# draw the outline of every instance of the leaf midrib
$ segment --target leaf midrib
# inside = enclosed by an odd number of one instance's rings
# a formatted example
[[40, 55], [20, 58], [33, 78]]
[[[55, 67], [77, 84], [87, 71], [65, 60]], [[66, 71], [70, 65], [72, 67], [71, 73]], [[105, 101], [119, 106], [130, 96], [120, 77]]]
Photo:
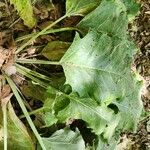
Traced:
[[[103, 69], [91, 67], [84, 65], [80, 65], [74, 64], [70, 62], [65, 62], [63, 61], [59, 63], [64, 67], [65, 66], [67, 66], [74, 67], [83, 69], [84, 70], [85, 69], [90, 70], [94, 70], [104, 72], [108, 74], [110, 74], [111, 77], [111, 74], [119, 76], [124, 79], [130, 83], [131, 81], [128, 79], [127, 79], [125, 74], [121, 74], [123, 75], [119, 74], [115, 73], [116, 72], [108, 71]], [[134, 87], [132, 84], [131, 86], [134, 88]]]
[[[63, 93], [64, 95], [65, 96], [70, 99], [76, 102], [77, 103], [81, 104], [82, 105], [88, 109], [92, 111], [99, 116], [99, 117], [107, 122], [109, 121], [107, 120], [96, 111], [92, 108], [90, 106], [86, 105], [80, 101], [74, 98], [69, 95]], [[100, 106], [99, 105], [99, 107], [100, 107]]]
[[52, 143], [56, 144], [54, 143], [58, 144], [71, 145], [76, 145], [76, 143], [70, 143], [73, 141], [66, 143], [62, 141], [62, 142], [50, 141], [48, 142]]
[[91, 67], [84, 65], [80, 65], [74, 64], [70, 62], [62, 62], [61, 65], [64, 66], [70, 66], [79, 68], [84, 69], [82, 68], [89, 70], [93, 70], [105, 72], [111, 74], [117, 75], [118, 76], [122, 76], [120, 77], [125, 78], [124, 75], [119, 74], [111, 71], [103, 70], [105, 69], [95, 68], [97, 67], [93, 68], [95, 67]]

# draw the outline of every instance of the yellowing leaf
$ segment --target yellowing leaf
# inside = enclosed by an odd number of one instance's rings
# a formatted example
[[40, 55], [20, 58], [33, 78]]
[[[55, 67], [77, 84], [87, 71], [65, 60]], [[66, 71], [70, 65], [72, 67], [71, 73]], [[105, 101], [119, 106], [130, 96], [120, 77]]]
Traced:
[[66, 14], [69, 15], [73, 15], [71, 16], [76, 15], [84, 15], [91, 11], [95, 8], [96, 8], [97, 5], [100, 4], [101, 0], [67, 0], [66, 3]]
[[33, 9], [31, 3], [31, 1], [29, 0], [10, 0], [11, 4], [13, 4], [16, 9], [17, 10], [19, 15], [21, 18], [22, 19], [23, 19], [25, 25], [29, 27], [29, 28], [33, 28], [36, 24], [36, 20], [33, 13]]
[[[8, 121], [8, 149], [15, 150], [22, 150], [20, 149], [27, 150], [34, 150], [34, 145], [33, 141], [27, 131], [25, 126], [23, 124], [18, 118], [15, 113], [12, 106], [11, 105], [10, 101], [8, 104], [8, 119], [7, 117]], [[4, 147], [3, 146], [3, 141], [0, 141], [0, 148]], [[0, 131], [2, 129], [1, 127]]]
[[70, 44], [69, 42], [56, 41], [52, 41], [48, 43], [44, 48], [41, 53], [43, 56], [44, 56], [48, 59], [54, 61], [59, 61], [67, 50], [69, 48]]

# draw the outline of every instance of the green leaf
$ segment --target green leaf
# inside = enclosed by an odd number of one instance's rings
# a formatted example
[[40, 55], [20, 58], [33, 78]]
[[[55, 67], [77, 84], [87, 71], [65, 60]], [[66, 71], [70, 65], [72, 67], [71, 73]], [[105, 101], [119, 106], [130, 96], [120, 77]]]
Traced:
[[97, 32], [103, 33], [107, 33], [108, 35], [113, 36], [124, 37], [125, 33], [126, 35], [128, 25], [127, 18], [126, 9], [123, 3], [122, 3], [118, 0], [113, 0], [115, 1], [109, 0], [111, 1], [105, 0], [103, 0], [99, 6], [92, 12], [86, 16], [82, 20], [78, 25], [78, 27], [85, 31], [87, 33], [88, 30], [92, 28], [92, 29], [97, 30]]
[[43, 140], [47, 150], [85, 150], [85, 145], [83, 140], [79, 132], [79, 131], [74, 132], [66, 128], [67, 129], [62, 129], [55, 132], [51, 137], [47, 138], [43, 138]]
[[115, 149], [116, 147], [118, 142], [118, 138], [119, 136], [114, 137], [113, 136], [109, 142], [105, 141], [102, 136], [99, 136], [98, 145], [96, 149], [97, 150], [117, 150]]
[[49, 111], [50, 112], [47, 112], [43, 113], [43, 118], [45, 123], [44, 127], [48, 127], [52, 126], [52, 125], [57, 123], [58, 120], [54, 114]]
[[132, 59], [136, 49], [133, 43], [129, 41], [127, 34], [126, 36], [128, 19], [127, 18], [126, 8], [124, 4], [119, 0], [103, 0], [99, 7], [92, 12], [83, 19], [78, 26], [88, 31], [90, 28], [91, 30], [82, 40], [77, 34], [73, 43], [69, 49], [60, 61], [60, 63], [63, 67], [65, 73], [66, 79], [66, 84], [70, 84], [72, 86], [73, 90], [79, 93], [81, 97], [88, 97], [88, 96], [97, 101], [102, 105], [104, 104], [114, 108], [111, 109], [117, 109], [121, 116], [120, 126], [125, 129], [135, 129], [140, 117], [142, 109], [142, 103], [139, 95], [141, 86], [139, 81], [135, 79], [135, 75], [131, 73], [131, 65]]
[[70, 104], [67, 107], [62, 110], [58, 112], [57, 118], [61, 121], [64, 122], [64, 121], [69, 122], [70, 119], [80, 119], [84, 120], [89, 128], [93, 129], [93, 132], [98, 135], [104, 132], [106, 132], [106, 126], [111, 123], [114, 118], [118, 118], [119, 120], [119, 116], [116, 116], [112, 110], [104, 106], [102, 107], [97, 105], [97, 104], [94, 100], [86, 98], [80, 98], [73, 95], [71, 95], [69, 96], [70, 100]]
[[33, 28], [36, 24], [36, 20], [33, 13], [33, 10], [30, 0], [20, 0], [22, 1], [18, 0], [10, 0], [10, 3], [14, 5], [15, 9], [17, 10], [19, 15], [21, 18], [22, 19], [23, 19], [25, 25], [29, 27], [29, 28]]
[[[114, 36], [123, 37], [125, 33], [126, 34], [128, 26], [128, 20], [130, 21], [133, 20], [139, 9], [139, 4], [138, 4], [132, 0], [117, 0], [111, 1], [113, 0], [107, 1], [109, 0], [103, 0], [99, 6], [92, 12], [86, 16], [82, 20], [78, 25], [78, 27], [82, 29], [86, 32], [90, 29], [88, 28], [93, 28], [97, 30], [99, 32], [103, 32], [107, 33], [112, 36]], [[128, 15], [128, 19], [127, 18]], [[100, 21], [97, 21], [98, 20]]]
[[81, 1], [77, 0], [67, 0], [66, 3], [66, 13], [68, 16], [79, 15], [84, 15], [91, 11], [95, 8], [96, 8], [99, 3], [100, 5], [100, 1], [102, 0], [79, 0]]
[[70, 44], [69, 42], [56, 41], [52, 41], [48, 43], [44, 48], [41, 53], [41, 54], [47, 58], [48, 59], [52, 61], [59, 61], [67, 50], [69, 48]]
[[[70, 118], [79, 119], [79, 118], [87, 122], [89, 127], [93, 129], [96, 134], [102, 134], [104, 139], [110, 141], [114, 134], [115, 134], [121, 130], [135, 130], [141, 114], [142, 110], [142, 103], [140, 97], [140, 93], [141, 83], [136, 79], [136, 75], [133, 73], [131, 73], [131, 65], [133, 57], [136, 51], [135, 45], [133, 43], [126, 34], [128, 21], [127, 15], [127, 11], [125, 5], [119, 0], [114, 0], [106, 1], [108, 0], [103, 0], [100, 6], [88, 15], [82, 20], [78, 26], [82, 29], [84, 29], [87, 33], [85, 37], [81, 39], [77, 33], [73, 43], [65, 54], [60, 61], [60, 63], [63, 67], [66, 78], [66, 84], [71, 85], [73, 91], [78, 92], [80, 96], [85, 98], [73, 97], [68, 97], [70, 102], [68, 106], [58, 111], [57, 117], [62, 121]], [[95, 112], [97, 109], [98, 106], [98, 110], [104, 108], [108, 112], [98, 116], [93, 115], [97, 117], [92, 117], [92, 113], [90, 114], [87, 112]], [[116, 115], [112, 113], [112, 117], [110, 114], [106, 116], [111, 117], [110, 121], [104, 114], [111, 113], [113, 109]], [[102, 122], [100, 127], [99, 123], [103, 117], [106, 122]], [[96, 100], [100, 105], [95, 106]], [[97, 126], [91, 123], [97, 122]], [[90, 28], [89, 34], [87, 32]], [[99, 22], [95, 21], [99, 19]], [[92, 120], [87, 120], [90, 118]]]
[[79, 93], [81, 97], [90, 97], [101, 103], [106, 105], [113, 104], [118, 108], [121, 113], [122, 117], [122, 122], [121, 120], [122, 126], [126, 129], [134, 128], [137, 124], [142, 110], [142, 104], [139, 95], [140, 87], [139, 82], [135, 79], [131, 73], [130, 67], [131, 67], [132, 56], [134, 52], [134, 48], [133, 43], [124, 38], [125, 39], [120, 39], [116, 37], [111, 37], [106, 34], [99, 34], [94, 31], [90, 31], [82, 40], [77, 34], [73, 43], [69, 49], [63, 57], [60, 62], [62, 65], [65, 73], [66, 79], [66, 84], [70, 84], [72, 86], [73, 90]]
[[137, 14], [139, 10], [140, 6], [141, 5], [137, 3], [136, 0], [121, 0], [125, 5], [127, 9], [127, 12], [129, 21], [133, 20]]
[[[36, 149], [34, 147], [34, 143], [27, 131], [25, 127], [21, 121], [19, 120], [14, 111], [12, 106], [11, 105], [10, 101], [8, 104], [8, 149], [15, 150], [21, 150], [19, 149], [28, 150], [32, 150]], [[0, 141], [0, 147], [3, 147], [3, 143], [2, 142], [4, 141]]]
[[[93, 129], [93, 132], [98, 135], [104, 132], [106, 132], [106, 136], [107, 134], [108, 136], [107, 129], [110, 131], [109, 129], [109, 124], [113, 125], [114, 121], [114, 120], [118, 119], [119, 121], [120, 117], [119, 115], [115, 115], [114, 111], [104, 105], [103, 106], [99, 106], [96, 102], [96, 101], [89, 98], [83, 98], [79, 97], [76, 93], [72, 93], [68, 95], [60, 91], [55, 90], [56, 97], [55, 98], [55, 103], [53, 109], [57, 118], [59, 121], [60, 122], [69, 122], [70, 119], [80, 119], [84, 120], [89, 128]], [[115, 127], [111, 129], [115, 131]], [[48, 89], [50, 95], [50, 88], [49, 90]], [[113, 131], [109, 133], [112, 134], [113, 132]], [[53, 92], [55, 91], [52, 91], [53, 95], [54, 94]], [[106, 126], [108, 126], [108, 127], [106, 129]]]
[[[47, 97], [45, 101], [43, 106], [45, 109], [46, 110], [42, 113], [43, 119], [45, 123], [44, 127], [49, 127], [56, 123], [57, 123], [58, 120], [54, 114], [53, 109], [55, 101], [55, 94], [48, 94], [47, 91], [45, 95], [47, 96]], [[52, 92], [50, 88], [48, 89]]]

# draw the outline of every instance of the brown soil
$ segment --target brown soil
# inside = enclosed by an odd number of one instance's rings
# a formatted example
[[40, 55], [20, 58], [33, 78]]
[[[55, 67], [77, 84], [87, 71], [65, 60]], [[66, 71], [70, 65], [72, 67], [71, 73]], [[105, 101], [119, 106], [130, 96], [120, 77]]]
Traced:
[[[145, 111], [148, 111], [146, 112], [150, 113], [150, 1], [148, 0], [143, 0], [142, 2], [141, 0], [142, 6], [139, 15], [137, 16], [135, 20], [132, 24], [132, 28], [130, 29], [130, 33], [131, 35], [134, 39], [137, 45], [140, 49], [139, 53], [137, 54], [134, 62], [136, 67], [136, 69], [143, 78], [144, 80], [144, 85], [142, 93], [142, 98]], [[146, 117], [139, 123], [138, 130], [136, 134], [131, 134], [133, 133], [128, 134], [128, 138], [132, 140], [133, 143], [131, 147], [132, 150], [150, 150], [150, 133], [149, 129], [148, 129], [150, 125], [148, 125], [150, 121], [150, 114]]]

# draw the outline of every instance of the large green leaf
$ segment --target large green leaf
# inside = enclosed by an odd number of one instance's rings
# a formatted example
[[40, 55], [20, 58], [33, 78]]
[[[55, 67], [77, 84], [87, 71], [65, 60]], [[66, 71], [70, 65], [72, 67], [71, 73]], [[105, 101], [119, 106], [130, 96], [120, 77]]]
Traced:
[[43, 140], [47, 150], [85, 150], [85, 145], [83, 140], [79, 132], [79, 131], [74, 132], [66, 128], [67, 129], [62, 129], [55, 132], [51, 137], [47, 138], [43, 138]]
[[117, 150], [114, 148], [116, 148], [118, 141], [118, 137], [120, 136], [112, 137], [110, 141], [108, 142], [105, 141], [102, 136], [99, 136], [98, 144], [96, 150]]
[[29, 28], [33, 28], [35, 26], [36, 22], [36, 20], [33, 14], [33, 9], [31, 3], [31, 1], [29, 0], [20, 0], [22, 1], [18, 0], [10, 0], [10, 1], [14, 6], [18, 12], [20, 17], [23, 19], [25, 25], [29, 27]]
[[[139, 9], [139, 4], [138, 4], [132, 0], [117, 0], [111, 1], [113, 0], [107, 1], [109, 0], [103, 0], [99, 6], [91, 13], [86, 16], [82, 20], [77, 26], [87, 32], [89, 28], [93, 28], [97, 30], [99, 32], [104, 32], [112, 36], [115, 36], [122, 37], [127, 33], [128, 21], [133, 19], [137, 13]], [[128, 15], [128, 20], [127, 18]]]
[[136, 0], [121, 0], [125, 5], [126, 6], [128, 15], [129, 21], [133, 20], [137, 14], [139, 10], [140, 6], [140, 4], [138, 4]]
[[99, 4], [101, 0], [79, 0], [81, 1], [77, 0], [67, 0], [66, 3], [66, 14], [69, 16], [70, 15], [74, 16], [72, 15], [82, 15], [86, 14], [94, 9]]
[[127, 20], [126, 6], [119, 0], [103, 0], [99, 7], [84, 18], [79, 25], [81, 28], [88, 29], [92, 29], [82, 40], [77, 34], [73, 43], [69, 49], [60, 61], [60, 63], [63, 67], [65, 73], [66, 79], [66, 84], [70, 84], [72, 86], [73, 90], [79, 93], [81, 97], [89, 97], [88, 96], [97, 101], [101, 104], [105, 104], [116, 109], [118, 109], [122, 116], [121, 126], [127, 129], [135, 128], [138, 122], [142, 109], [142, 105], [139, 94], [140, 90], [140, 83], [136, 80], [135, 75], [131, 73], [131, 64], [134, 53], [136, 52], [134, 44], [129, 40], [127, 34], [126, 36], [128, 18]]
[[93, 100], [89, 98], [80, 98], [72, 94], [72, 95], [69, 96], [70, 102], [68, 106], [64, 109], [58, 112], [57, 118], [61, 121], [69, 121], [69, 119], [80, 119], [84, 120], [87, 124], [88, 127], [92, 128], [96, 135], [97, 134], [101, 134], [102, 132], [106, 132], [106, 126], [112, 122], [115, 118], [119, 119], [120, 117], [115, 115], [112, 110], [104, 106], [102, 107], [98, 106], [96, 102]]
[[[7, 117], [8, 121], [8, 149], [15, 150], [22, 150], [20, 149], [27, 150], [34, 150], [34, 143], [27, 131], [25, 127], [21, 121], [19, 120], [14, 111], [12, 107], [10, 101], [8, 104], [8, 119]], [[3, 146], [3, 141], [0, 141], [0, 148], [4, 147]]]
[[88, 30], [92, 28], [97, 30], [99, 32], [106, 33], [112, 36], [124, 37], [124, 36], [126, 33], [128, 23], [127, 20], [126, 9], [125, 5], [118, 0], [112, 1], [113, 0], [107, 1], [109, 0], [103, 0], [99, 6], [92, 12], [86, 16], [82, 20], [78, 25], [78, 27], [87, 32]]
[[118, 108], [122, 115], [122, 122], [127, 129], [135, 127], [138, 121], [142, 108], [141, 100], [139, 98], [139, 93], [140, 87], [138, 81], [136, 81], [131, 73], [130, 66], [131, 68], [132, 55], [134, 51], [133, 44], [126, 39], [113, 38], [108, 36], [107, 34], [98, 34], [92, 30], [82, 39], [77, 35], [72, 45], [64, 56], [60, 62], [63, 66], [66, 77], [66, 83], [71, 85], [74, 91], [78, 92], [82, 96], [89, 96], [94, 99], [100, 102], [101, 104], [106, 103], [107, 105], [111, 104], [115, 104]]
[[[59, 121], [60, 122], [69, 122], [71, 118], [72, 119], [80, 119], [84, 120], [87, 124], [88, 127], [92, 129], [95, 134], [100, 135], [98, 134], [104, 133], [106, 139], [110, 139], [108, 138], [111, 137], [115, 130], [116, 126], [117, 126], [120, 119], [120, 115], [114, 113], [114, 111], [109, 108], [105, 105], [101, 106], [98, 105], [96, 101], [90, 98], [82, 98], [77, 95], [79, 94], [73, 93], [72, 93], [68, 95], [62, 92], [57, 90], [53, 90], [53, 89], [49, 87], [48, 92], [50, 96], [55, 93], [55, 101], [53, 109], [57, 118]], [[111, 124], [112, 128], [110, 130], [110, 126]]]

